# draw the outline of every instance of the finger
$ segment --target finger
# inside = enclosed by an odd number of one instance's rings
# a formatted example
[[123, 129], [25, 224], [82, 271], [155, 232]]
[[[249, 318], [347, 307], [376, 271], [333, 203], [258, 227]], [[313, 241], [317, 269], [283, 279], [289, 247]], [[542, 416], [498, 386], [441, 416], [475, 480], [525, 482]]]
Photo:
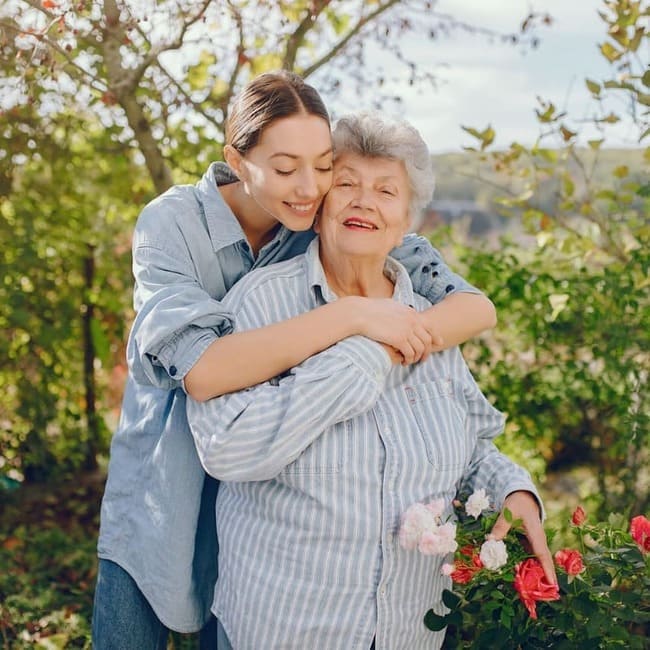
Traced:
[[541, 522], [537, 521], [524, 525], [524, 529], [532, 550], [542, 566], [546, 577], [547, 581], [553, 584], [557, 584], [557, 578], [553, 560]]
[[409, 339], [408, 339], [403, 342], [397, 346], [397, 348], [404, 359], [403, 365], [408, 365], [414, 362], [415, 356], [415, 352], [413, 348]]
[[507, 522], [502, 512], [501, 512], [490, 533], [488, 536], [488, 539], [501, 540], [505, 538], [511, 528], [511, 524]]
[[426, 349], [426, 345], [424, 341], [415, 334], [413, 334], [409, 339], [409, 340], [414, 351], [414, 356], [413, 363], [420, 361]]

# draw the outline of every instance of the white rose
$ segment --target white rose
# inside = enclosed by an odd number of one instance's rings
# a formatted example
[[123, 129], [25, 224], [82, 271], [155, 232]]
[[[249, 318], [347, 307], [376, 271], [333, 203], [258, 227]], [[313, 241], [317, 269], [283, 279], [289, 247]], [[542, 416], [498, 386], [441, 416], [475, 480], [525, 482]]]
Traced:
[[500, 540], [487, 540], [482, 544], [479, 556], [481, 561], [486, 568], [492, 570], [497, 570], [507, 563], [508, 556], [505, 544]]
[[478, 518], [482, 511], [489, 508], [489, 500], [486, 495], [485, 489], [478, 489], [468, 498], [465, 507], [466, 512], [471, 516]]

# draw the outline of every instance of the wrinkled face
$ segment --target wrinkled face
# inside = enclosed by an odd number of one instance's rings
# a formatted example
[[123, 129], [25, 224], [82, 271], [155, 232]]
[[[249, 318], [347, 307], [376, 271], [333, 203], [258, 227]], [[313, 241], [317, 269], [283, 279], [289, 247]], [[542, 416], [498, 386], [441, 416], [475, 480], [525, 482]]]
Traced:
[[240, 177], [248, 193], [262, 209], [292, 231], [306, 230], [312, 226], [315, 215], [324, 196], [330, 187], [332, 176], [332, 146], [329, 125], [322, 117], [300, 114], [275, 120], [263, 132], [256, 146], [241, 157]]
[[365, 256], [384, 259], [393, 248], [401, 243], [409, 225], [408, 209], [411, 195], [407, 173], [403, 162], [384, 158], [371, 158], [352, 153], [345, 153], [337, 158], [334, 168], [332, 188], [325, 198], [322, 213], [316, 227], [325, 246], [329, 249], [346, 255]]

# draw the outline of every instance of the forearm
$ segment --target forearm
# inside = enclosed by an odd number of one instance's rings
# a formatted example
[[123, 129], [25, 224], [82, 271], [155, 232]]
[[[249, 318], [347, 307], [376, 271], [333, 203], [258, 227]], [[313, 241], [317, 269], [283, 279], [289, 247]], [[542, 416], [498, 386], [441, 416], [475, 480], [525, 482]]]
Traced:
[[347, 337], [359, 332], [360, 328], [352, 299], [343, 299], [322, 306], [293, 318], [263, 327], [221, 337], [210, 345], [184, 378], [185, 390], [194, 400], [201, 401], [249, 387], [268, 380], [299, 364], [306, 359]]
[[513, 493], [522, 491], [531, 493], [537, 501], [541, 511], [543, 511], [541, 499], [533, 482], [528, 472], [503, 453], [499, 452], [493, 442], [486, 440], [478, 440], [472, 460], [461, 482], [459, 489], [459, 494], [470, 494], [478, 489], [484, 489], [489, 496], [491, 508], [500, 511], [506, 498]]
[[306, 361], [276, 384], [268, 382], [244, 391], [233, 393], [201, 403], [188, 399], [188, 418], [199, 456], [206, 471], [219, 479], [235, 481], [264, 480], [274, 477], [335, 423], [355, 416], [371, 408], [383, 389], [384, 379], [391, 366], [390, 360], [378, 344], [362, 337], [353, 337]]
[[427, 329], [441, 337], [443, 341], [442, 345], [434, 346], [433, 351], [438, 351], [456, 346], [470, 339], [485, 330], [495, 327], [497, 321], [496, 310], [492, 302], [485, 295], [463, 292], [458, 292], [448, 296], [422, 313]]

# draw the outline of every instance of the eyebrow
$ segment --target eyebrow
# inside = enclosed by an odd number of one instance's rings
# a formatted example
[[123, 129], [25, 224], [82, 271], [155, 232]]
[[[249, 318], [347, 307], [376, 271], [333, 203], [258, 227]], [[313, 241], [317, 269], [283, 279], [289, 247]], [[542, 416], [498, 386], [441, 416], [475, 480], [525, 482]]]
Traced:
[[[356, 168], [352, 167], [346, 165], [335, 170], [337, 174], [344, 172], [351, 173], [358, 176], [360, 174]], [[382, 182], [388, 181], [397, 182], [399, 176], [395, 175], [385, 175], [377, 178], [377, 181]]]
[[[283, 152], [278, 152], [273, 154], [268, 158], [271, 159], [278, 157], [287, 157], [292, 159], [296, 159], [296, 160], [300, 158], [300, 156], [291, 153]], [[331, 148], [318, 155], [317, 158], [321, 158], [327, 155], [332, 153], [332, 148]]]

